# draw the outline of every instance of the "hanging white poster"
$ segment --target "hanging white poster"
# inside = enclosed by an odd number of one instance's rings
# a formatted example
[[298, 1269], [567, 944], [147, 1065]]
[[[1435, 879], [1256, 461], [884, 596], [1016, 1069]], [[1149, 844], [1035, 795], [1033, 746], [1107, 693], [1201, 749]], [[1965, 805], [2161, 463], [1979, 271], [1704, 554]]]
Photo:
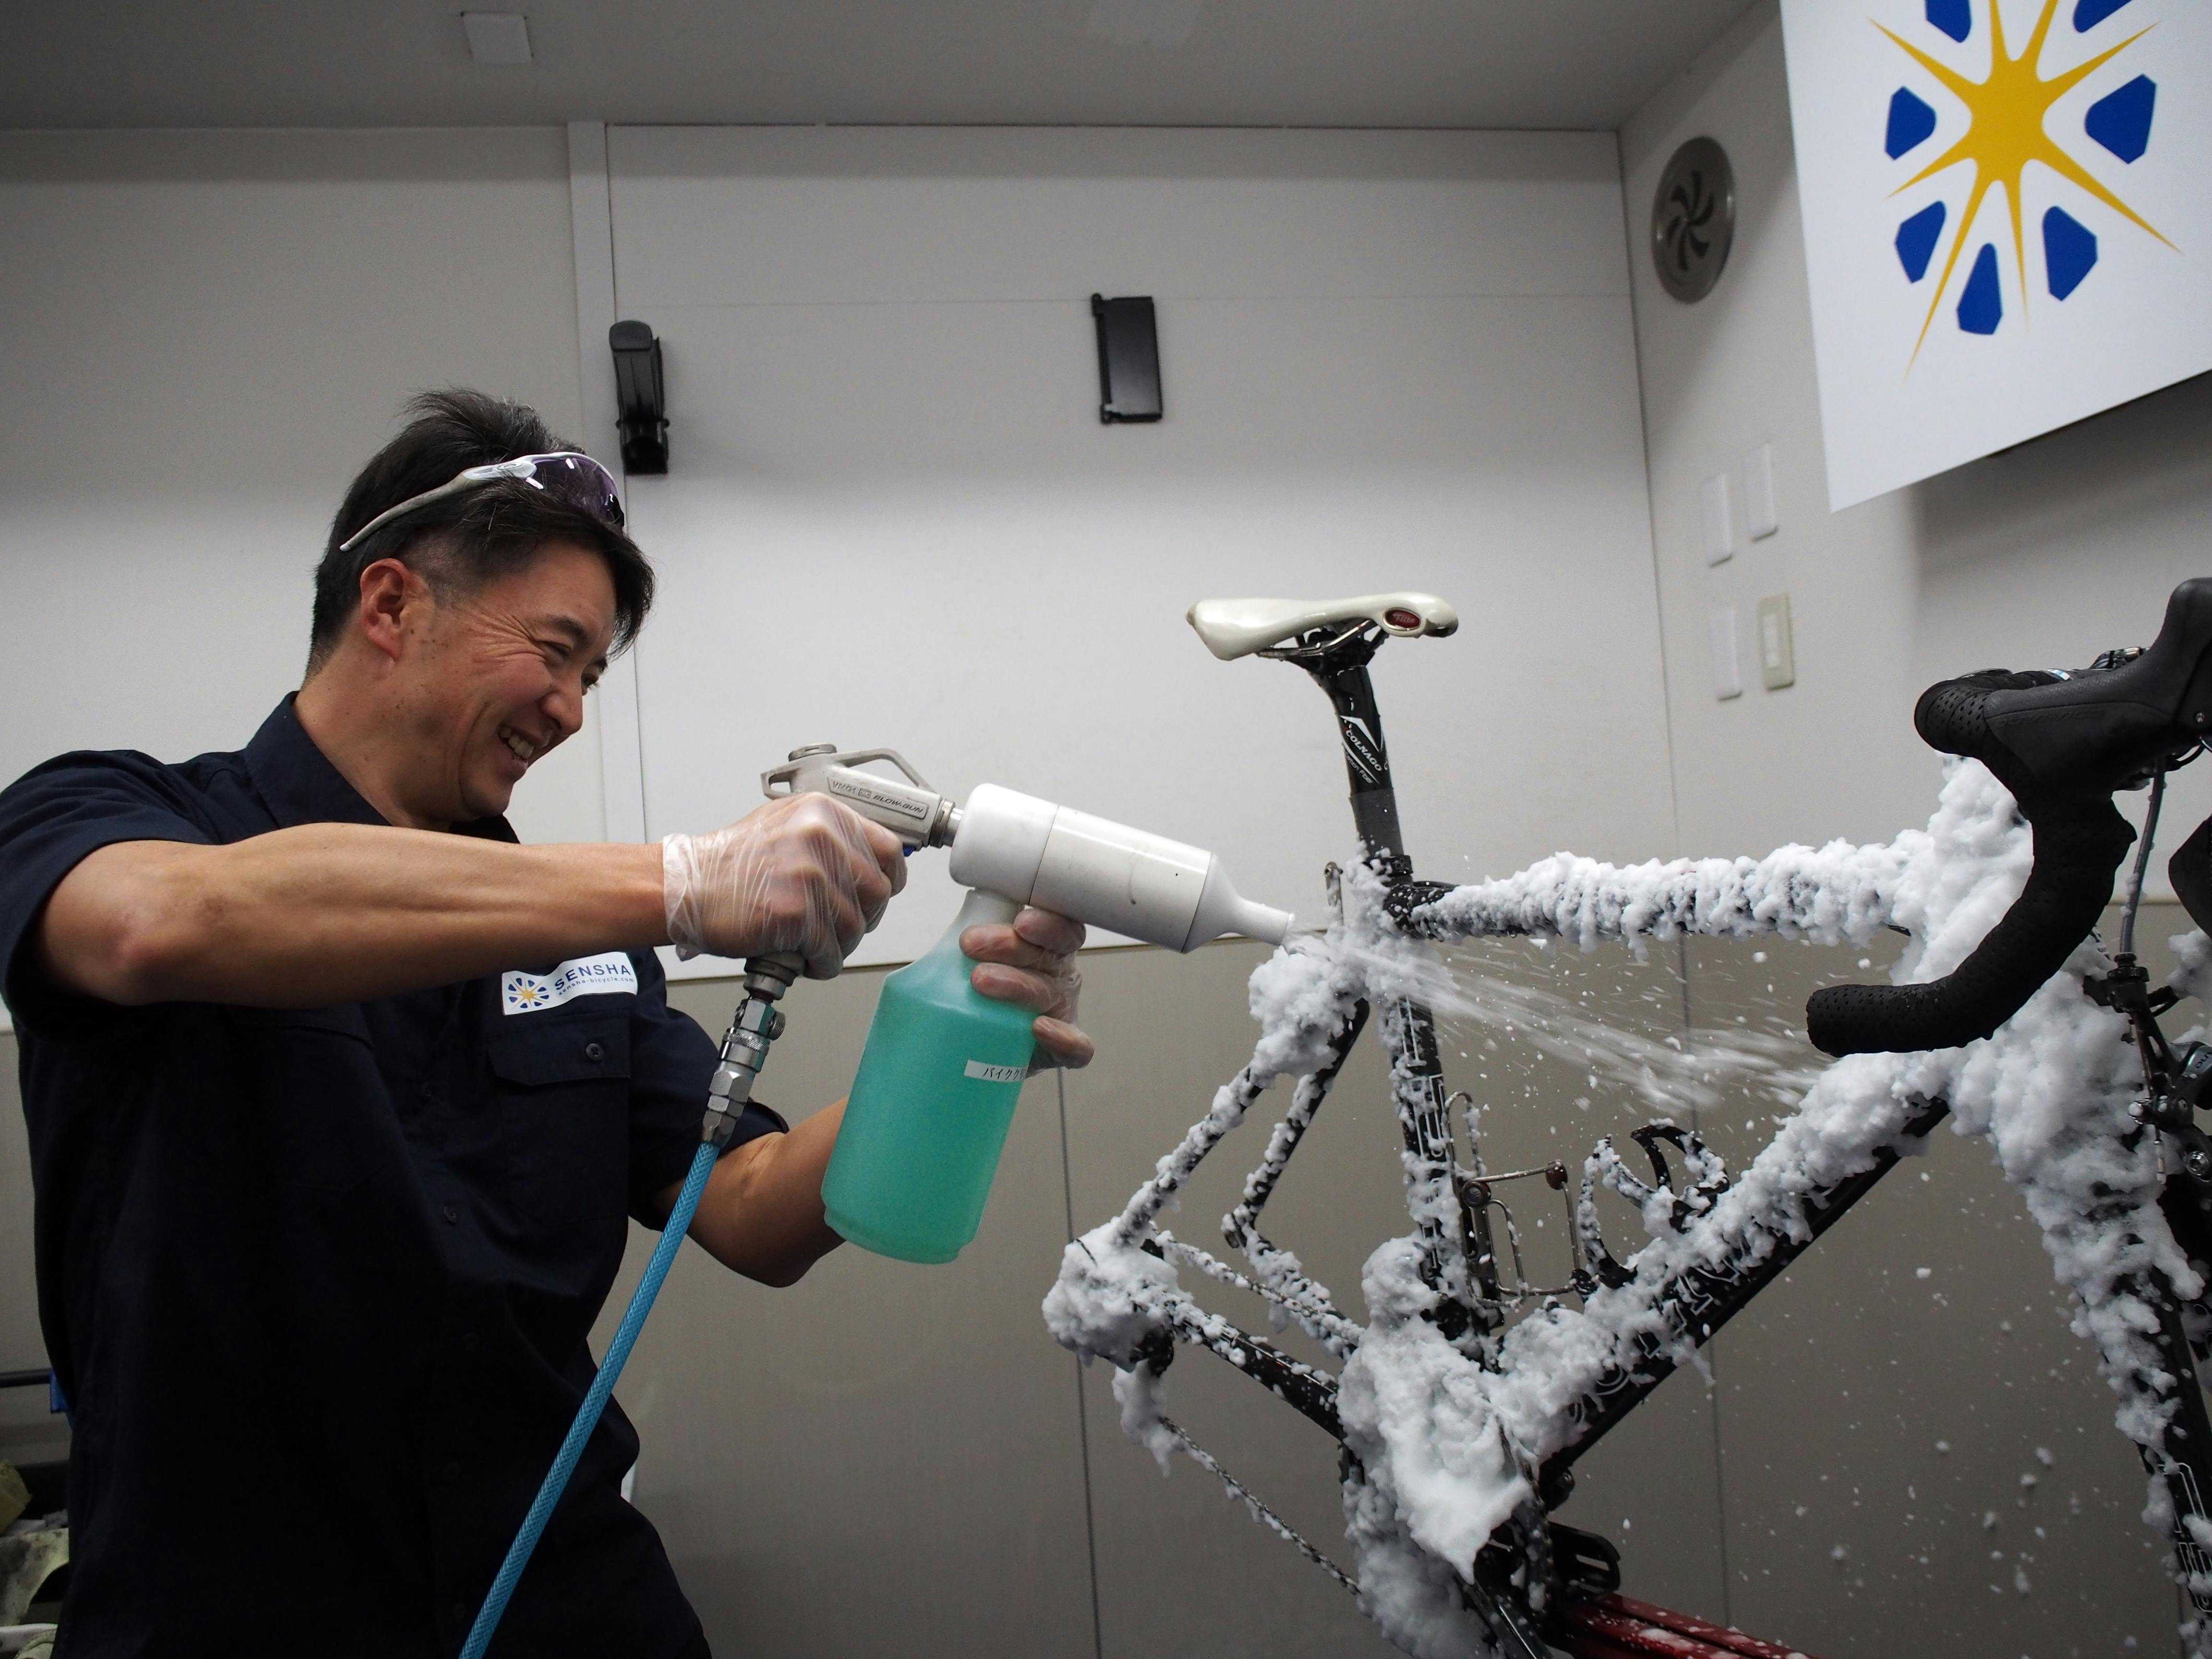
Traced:
[[2212, 368], [2212, 6], [2203, 0], [1782, 0], [1831, 503], [1838, 510]]

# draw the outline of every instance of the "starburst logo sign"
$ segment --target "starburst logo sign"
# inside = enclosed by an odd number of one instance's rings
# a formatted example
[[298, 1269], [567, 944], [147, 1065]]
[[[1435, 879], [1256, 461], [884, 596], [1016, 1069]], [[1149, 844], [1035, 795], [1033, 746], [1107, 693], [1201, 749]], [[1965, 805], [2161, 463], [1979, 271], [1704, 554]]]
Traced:
[[2212, 85], [2212, 25], [2202, 0], [1784, 0], [1792, 116], [1832, 506], [1840, 509], [2212, 368], [2212, 132], [2204, 114]]
[[[2045, 75], [2040, 62], [2061, 0], [2044, 0], [2029, 38], [2017, 56], [2007, 49], [2001, 5], [1989, 9], [1990, 52], [1987, 73], [1977, 81], [1887, 27], [1881, 31], [1965, 107], [1966, 131], [1897, 189], [1899, 195], [1954, 169], [1969, 175], [1958, 226], [1972, 227], [1992, 191], [2002, 191], [2021, 295], [2030, 293], [2023, 198], [2028, 165], [2037, 163], [2161, 242], [2166, 240], [2074, 157], [2073, 149], [2094, 142], [2130, 164], [2145, 154], [2156, 104], [2156, 82], [2140, 74], [2089, 106], [2075, 133], [2062, 122], [2055, 132], [2045, 118], [2066, 94], [2136, 42], [2148, 29], [2136, 32], [2062, 72]], [[2098, 236], [2057, 204], [2045, 209], [2041, 223], [2045, 280], [2051, 297], [2063, 301], [2079, 288], [2098, 260]], [[1994, 334], [2004, 318], [1996, 243], [1984, 241], [1958, 299], [1955, 315], [1961, 330]], [[1937, 112], [1907, 87], [1899, 86], [1890, 99], [1884, 149], [1893, 157], [1917, 153], [1937, 128]], [[1900, 223], [1895, 246], [1907, 276], [1919, 282], [1950, 214], [1941, 197]], [[1946, 299], [1968, 235], [1954, 235], [1914, 349], [1916, 356]], [[1974, 17], [1966, 0], [1927, 5], [1931, 27], [1962, 41], [1972, 35]], [[2126, 7], [2129, 0], [2076, 0], [2075, 21], [2090, 27]]]
[[510, 972], [504, 976], [502, 987], [503, 1000], [508, 1012], [529, 1012], [553, 1005], [553, 1000], [544, 981], [536, 976]]

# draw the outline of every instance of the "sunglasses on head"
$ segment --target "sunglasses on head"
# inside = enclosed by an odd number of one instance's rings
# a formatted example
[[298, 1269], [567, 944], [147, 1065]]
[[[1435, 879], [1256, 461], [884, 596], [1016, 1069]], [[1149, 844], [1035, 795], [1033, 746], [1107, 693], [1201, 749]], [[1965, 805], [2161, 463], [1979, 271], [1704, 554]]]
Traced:
[[485, 484], [507, 479], [526, 483], [615, 529], [623, 528], [625, 520], [615, 480], [604, 466], [589, 456], [574, 451], [529, 456], [468, 468], [444, 484], [407, 499], [377, 515], [340, 544], [339, 552], [347, 551], [385, 525], [429, 504]]

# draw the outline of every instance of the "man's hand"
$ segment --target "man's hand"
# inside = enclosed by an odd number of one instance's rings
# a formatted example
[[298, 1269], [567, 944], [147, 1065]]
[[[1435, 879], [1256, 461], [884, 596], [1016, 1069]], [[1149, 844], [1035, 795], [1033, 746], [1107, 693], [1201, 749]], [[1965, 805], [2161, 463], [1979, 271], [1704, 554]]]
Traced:
[[696, 836], [672, 835], [664, 840], [664, 897], [669, 939], [684, 957], [706, 953], [738, 958], [779, 951], [802, 957], [809, 978], [832, 978], [906, 881], [902, 846], [894, 835], [823, 793], [803, 793], [774, 800], [720, 831]]
[[1022, 910], [1012, 924], [978, 925], [963, 931], [960, 948], [978, 964], [971, 971], [971, 983], [981, 994], [1027, 1009], [1037, 1015], [1032, 1028], [1037, 1044], [1053, 1064], [1076, 1069], [1088, 1064], [1096, 1050], [1091, 1039], [1074, 1024], [1082, 979], [1073, 957], [1086, 937], [1083, 925], [1053, 912], [1031, 908]]

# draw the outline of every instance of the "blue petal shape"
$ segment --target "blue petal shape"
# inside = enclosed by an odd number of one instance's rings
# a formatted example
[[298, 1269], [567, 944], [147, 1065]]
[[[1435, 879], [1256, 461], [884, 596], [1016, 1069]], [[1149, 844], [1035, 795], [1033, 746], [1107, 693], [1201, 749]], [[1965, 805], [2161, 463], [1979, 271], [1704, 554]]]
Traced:
[[1945, 204], [1939, 200], [1907, 218], [1900, 224], [1894, 241], [1900, 261], [1910, 281], [1916, 283], [1923, 278], [1948, 216]]
[[2086, 32], [2129, 3], [2129, 0], [2078, 0], [2073, 16], [2073, 25], [2077, 33]]
[[2087, 135], [2123, 161], [2131, 164], [2146, 152], [2154, 109], [2156, 85], [2148, 76], [2140, 76], [2092, 105], [2083, 118]]
[[1960, 327], [1967, 332], [1987, 336], [1995, 332], [2002, 319], [2002, 307], [1994, 246], [1986, 242], [1977, 256], [1955, 312]]
[[1908, 89], [1900, 87], [1893, 93], [1890, 101], [1885, 139], [1885, 149], [1889, 157], [1895, 160], [1926, 140], [1935, 130], [1936, 123], [1936, 111]]
[[[1929, 24], [1954, 40], [1963, 42], [1968, 39], [1972, 27], [1972, 12], [1970, 0], [1925, 0], [1925, 15]], [[2081, 0], [2083, 4], [2099, 3], [2099, 0]]]
[[2098, 247], [2096, 235], [2061, 210], [2053, 206], [2044, 216], [2043, 225], [2047, 281], [2050, 292], [2057, 299], [2063, 301], [2078, 287], [2097, 261]]

